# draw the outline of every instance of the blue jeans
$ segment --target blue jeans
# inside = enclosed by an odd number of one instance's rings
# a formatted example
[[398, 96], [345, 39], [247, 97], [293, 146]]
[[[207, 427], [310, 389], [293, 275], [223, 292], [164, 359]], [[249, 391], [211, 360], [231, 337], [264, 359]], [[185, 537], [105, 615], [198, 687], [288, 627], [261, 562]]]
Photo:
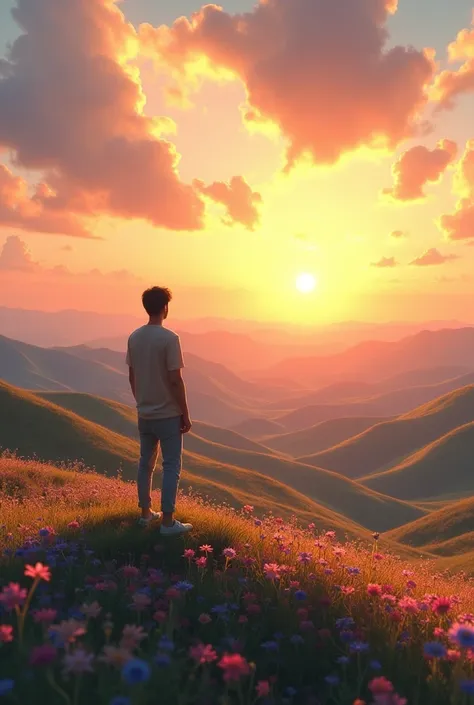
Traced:
[[182, 455], [182, 448], [181, 417], [175, 417], [163, 419], [146, 419], [138, 417], [138, 426], [140, 437], [140, 456], [137, 481], [138, 489], [139, 507], [143, 509], [151, 508], [151, 492], [153, 476], [157, 459], [159, 445], [161, 448], [163, 474], [162, 481], [161, 508], [162, 512], [170, 513], [175, 511], [176, 499], [181, 469]]

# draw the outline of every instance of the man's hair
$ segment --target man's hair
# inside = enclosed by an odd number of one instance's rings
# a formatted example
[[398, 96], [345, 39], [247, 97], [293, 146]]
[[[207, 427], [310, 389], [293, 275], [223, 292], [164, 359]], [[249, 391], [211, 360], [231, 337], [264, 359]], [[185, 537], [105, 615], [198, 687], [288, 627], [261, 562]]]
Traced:
[[143, 292], [142, 297], [142, 301], [144, 308], [149, 316], [157, 316], [161, 314], [172, 299], [172, 292], [167, 288], [155, 286], [150, 288]]

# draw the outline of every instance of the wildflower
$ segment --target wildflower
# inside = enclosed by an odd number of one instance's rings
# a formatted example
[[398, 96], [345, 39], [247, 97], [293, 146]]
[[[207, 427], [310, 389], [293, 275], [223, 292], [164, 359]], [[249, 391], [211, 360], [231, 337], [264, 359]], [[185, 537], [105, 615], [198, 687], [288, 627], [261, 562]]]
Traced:
[[48, 644], [44, 644], [33, 648], [30, 655], [29, 661], [32, 666], [47, 666], [51, 664], [55, 659], [57, 655], [57, 651], [52, 645]]
[[174, 650], [175, 646], [173, 641], [168, 637], [166, 636], [162, 636], [158, 644], [159, 648], [164, 651], [168, 652], [172, 652]]
[[419, 608], [418, 604], [416, 600], [407, 596], [398, 601], [398, 605], [400, 608], [409, 614], [414, 614], [418, 612]]
[[368, 651], [369, 647], [369, 644], [359, 641], [355, 641], [350, 644], [350, 648], [351, 652], [356, 653], [362, 653]]
[[243, 510], [245, 513], [250, 514], [254, 511], [254, 507], [251, 505], [244, 505]]
[[137, 577], [139, 575], [140, 571], [137, 567], [129, 565], [125, 566], [123, 566], [122, 570], [122, 574], [123, 574], [125, 578], [129, 579]]
[[80, 525], [78, 521], [76, 520], [75, 520], [68, 523], [67, 526], [70, 529], [76, 529], [80, 528]]
[[219, 662], [218, 665], [224, 672], [224, 679], [226, 682], [233, 681], [238, 681], [242, 677], [248, 675], [250, 671], [249, 663], [239, 654], [228, 654], [226, 653]]
[[313, 558], [312, 553], [308, 552], [300, 552], [298, 556], [298, 562], [299, 562], [303, 564], [307, 564], [311, 562], [312, 558]]
[[278, 651], [279, 647], [278, 642], [276, 641], [266, 641], [268, 642], [263, 642], [260, 647], [266, 651]]
[[385, 559], [385, 557], [383, 554], [379, 553], [374, 553], [373, 555], [373, 559], [376, 561], [381, 561]]
[[224, 557], [228, 560], [234, 559], [237, 555], [237, 553], [235, 549], [228, 547], [230, 548], [225, 548], [222, 553]]
[[447, 649], [442, 643], [438, 642], [428, 642], [424, 644], [424, 655], [428, 658], [437, 659], [445, 657], [447, 653]]
[[416, 589], [417, 585], [416, 584], [413, 580], [408, 580], [406, 584], [406, 586], [408, 590], [412, 590]]
[[465, 679], [460, 681], [460, 690], [464, 693], [468, 695], [474, 695], [474, 680], [472, 679]]
[[9, 625], [0, 625], [0, 644], [3, 643], [8, 643], [13, 641], [13, 627]]
[[306, 600], [308, 596], [306, 592], [302, 590], [297, 590], [296, 592], [295, 590], [294, 596], [297, 601], [304, 601]]
[[355, 588], [352, 586], [342, 586], [341, 585], [340, 590], [343, 595], [350, 595], [354, 593], [355, 593]]
[[122, 676], [128, 685], [136, 685], [148, 681], [151, 674], [151, 669], [147, 662], [137, 658], [133, 658], [124, 664], [122, 671]]
[[86, 624], [73, 618], [61, 621], [60, 624], [52, 625], [49, 628], [49, 632], [56, 635], [62, 643], [73, 643], [77, 638], [86, 634]]
[[326, 531], [325, 534], [325, 538], [329, 539], [330, 540], [335, 538], [336, 536], [335, 531]]
[[33, 618], [36, 623], [49, 624], [53, 623], [57, 616], [57, 610], [50, 608], [42, 608], [44, 609], [35, 610], [33, 613]]
[[208, 554], [213, 552], [213, 548], [211, 545], [205, 544], [201, 546], [200, 546], [199, 550], [202, 552], [205, 552], [203, 553]]
[[137, 592], [132, 595], [132, 604], [130, 607], [138, 612], [142, 611], [150, 605], [152, 601], [150, 597], [145, 593], [141, 592]]
[[375, 671], [380, 671], [382, 667], [381, 663], [380, 662], [375, 660], [371, 660], [369, 664], [370, 668]]
[[217, 654], [211, 645], [198, 644], [195, 646], [191, 647], [189, 652], [190, 656], [196, 663], [200, 664], [211, 663], [217, 660]]
[[392, 683], [385, 678], [386, 677], [381, 676], [376, 678], [369, 682], [368, 687], [373, 695], [388, 694], [393, 692], [394, 688]]
[[195, 586], [191, 583], [187, 581], [180, 581], [175, 584], [175, 588], [180, 592], [187, 592], [193, 589], [194, 587]]
[[99, 661], [118, 668], [122, 668], [125, 663], [132, 659], [132, 655], [130, 650], [126, 648], [109, 645], [105, 645], [103, 649], [103, 654], [99, 657]]
[[432, 611], [439, 615], [443, 615], [448, 613], [452, 606], [452, 602], [450, 598], [446, 597], [439, 597], [432, 602], [431, 607]]
[[64, 669], [66, 673], [73, 673], [77, 675], [93, 671], [92, 662], [94, 658], [93, 654], [90, 654], [81, 648], [76, 649], [76, 650], [66, 654], [64, 658]]
[[120, 642], [120, 646], [127, 648], [131, 650], [135, 649], [141, 642], [147, 636], [143, 629], [143, 627], [135, 625], [126, 625], [123, 629], [122, 636]]
[[266, 697], [270, 694], [271, 688], [269, 681], [259, 681], [256, 686], [257, 697], [261, 698]]
[[192, 549], [185, 549], [184, 554], [183, 552], [183, 557], [188, 560], [192, 560], [195, 556], [195, 551]]
[[448, 633], [450, 640], [452, 641], [462, 648], [469, 649], [474, 649], [474, 627], [467, 624], [463, 624], [455, 623], [451, 628]]
[[26, 589], [20, 587], [19, 583], [10, 583], [4, 587], [0, 593], [0, 602], [6, 610], [11, 610], [24, 604], [27, 594]]
[[48, 567], [43, 565], [43, 564], [39, 562], [34, 566], [30, 565], [25, 566], [24, 576], [32, 578], [36, 580], [43, 580], [47, 582], [51, 581], [51, 573]]
[[202, 568], [206, 567], [207, 563], [207, 557], [205, 556], [204, 556], [197, 558], [195, 561], [195, 563], [198, 568]]
[[12, 691], [14, 687], [14, 681], [10, 679], [0, 679], [0, 696], [6, 695]]
[[264, 573], [265, 577], [269, 580], [276, 580], [280, 579], [281, 575], [281, 569], [279, 565], [275, 563], [264, 563]]
[[210, 615], [206, 613], [202, 613], [198, 618], [198, 620], [202, 625], [207, 624], [211, 622], [212, 620], [211, 616]]
[[94, 603], [88, 604], [84, 603], [81, 608], [81, 613], [87, 618], [96, 618], [101, 614], [102, 608], [97, 601], [92, 602]]
[[382, 595], [382, 587], [378, 584], [369, 583], [367, 587], [367, 592], [370, 596], [374, 596], [378, 597]]

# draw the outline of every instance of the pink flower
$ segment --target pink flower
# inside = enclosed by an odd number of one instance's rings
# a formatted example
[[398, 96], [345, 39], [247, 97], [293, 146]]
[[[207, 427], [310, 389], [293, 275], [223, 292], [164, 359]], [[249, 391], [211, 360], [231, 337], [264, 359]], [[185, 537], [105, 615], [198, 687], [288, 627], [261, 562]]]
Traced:
[[86, 633], [86, 630], [84, 624], [73, 619], [64, 620], [58, 625], [53, 625], [50, 627], [50, 631], [57, 634], [61, 641], [65, 643], [74, 643], [77, 637], [82, 636]]
[[230, 560], [235, 558], [237, 556], [237, 552], [232, 548], [228, 547], [223, 550], [223, 555], [226, 559]]
[[36, 623], [48, 624], [52, 624], [56, 618], [57, 614], [57, 610], [50, 608], [45, 608], [37, 610], [33, 613], [33, 618]]
[[165, 623], [168, 617], [167, 612], [166, 612], [162, 610], [158, 610], [153, 614], [153, 619], [160, 624], [161, 624]]
[[302, 563], [303, 564], [307, 564], [311, 562], [312, 558], [313, 558], [312, 553], [308, 552], [301, 552], [298, 556], [298, 562]]
[[206, 554], [211, 553], [213, 552], [213, 548], [211, 545], [205, 544], [201, 546], [200, 547], [199, 551], [206, 553]]
[[64, 671], [67, 673], [73, 673], [77, 675], [93, 671], [92, 662], [94, 658], [93, 654], [89, 654], [83, 648], [79, 648], [74, 651], [66, 654], [64, 658]]
[[129, 565], [122, 568], [122, 572], [125, 578], [129, 579], [137, 577], [139, 575], [140, 571], [137, 567]]
[[25, 566], [24, 576], [32, 578], [36, 580], [43, 580], [47, 582], [51, 581], [51, 573], [48, 567], [39, 562], [37, 562], [35, 566], [29, 565]]
[[217, 654], [211, 645], [198, 644], [195, 646], [191, 647], [189, 652], [190, 656], [196, 663], [200, 664], [211, 663], [217, 660]]
[[385, 556], [383, 554], [379, 553], [374, 553], [373, 555], [373, 559], [376, 561], [380, 561], [384, 560]]
[[248, 675], [250, 672], [250, 667], [246, 660], [239, 654], [225, 654], [219, 662], [218, 665], [224, 672], [224, 679], [226, 682], [233, 681], [238, 681], [242, 677]]
[[8, 643], [13, 641], [13, 627], [9, 625], [0, 625], [0, 643]]
[[194, 558], [195, 556], [195, 551], [192, 549], [186, 549], [184, 552], [183, 557], [186, 559], [190, 560]]
[[80, 523], [76, 520], [72, 520], [74, 521], [69, 522], [67, 526], [71, 529], [76, 529], [80, 528]]
[[279, 565], [275, 563], [264, 563], [264, 573], [265, 577], [269, 580], [276, 580], [280, 579], [281, 573], [281, 569]]
[[26, 589], [20, 587], [19, 583], [9, 583], [0, 593], [0, 602], [7, 610], [11, 610], [24, 604], [27, 594]]
[[394, 689], [393, 684], [388, 680], [382, 676], [373, 679], [369, 682], [368, 687], [371, 692], [375, 695], [392, 693]]
[[213, 620], [212, 619], [209, 614], [205, 613], [203, 613], [198, 617], [198, 621], [202, 624], [204, 625], [209, 623]]
[[354, 593], [355, 592], [355, 588], [352, 586], [341, 586], [341, 593], [345, 595], [350, 595]]
[[410, 597], [406, 596], [400, 600], [398, 604], [400, 608], [409, 614], [416, 614], [419, 610], [418, 604], [416, 600]]
[[52, 645], [48, 644], [44, 644], [33, 648], [30, 655], [29, 661], [32, 666], [47, 666], [51, 664], [55, 659], [57, 655], [57, 651]]
[[94, 603], [88, 604], [83, 604], [81, 608], [81, 612], [88, 618], [96, 618], [101, 614], [102, 608], [97, 601], [92, 602]]
[[207, 564], [207, 557], [205, 556], [204, 556], [197, 558], [195, 561], [197, 567], [200, 568], [205, 568]]
[[256, 688], [257, 696], [261, 698], [266, 697], [270, 694], [271, 688], [270, 683], [267, 681], [259, 681], [256, 686]]
[[131, 650], [135, 649], [147, 635], [144, 631], [143, 627], [135, 625], [125, 625], [122, 632], [122, 636], [120, 642], [120, 646]]
[[152, 601], [150, 597], [145, 593], [136, 592], [132, 596], [132, 603], [131, 608], [139, 612], [143, 611], [150, 605]]
[[250, 514], [254, 511], [254, 507], [251, 505], [244, 505], [243, 510], [245, 513]]
[[335, 538], [336, 534], [335, 535], [335, 531], [326, 531], [325, 536], [326, 538], [330, 540]]
[[448, 613], [452, 606], [452, 602], [450, 598], [446, 597], [439, 597], [433, 601], [432, 606], [431, 604], [432, 611], [439, 615], [443, 615]]
[[369, 583], [367, 587], [367, 593], [371, 596], [378, 597], [382, 595], [382, 589], [381, 585], [377, 584], [375, 584]]
[[410, 590], [414, 590], [416, 587], [416, 583], [412, 580], [408, 580], [406, 584], [407, 589]]

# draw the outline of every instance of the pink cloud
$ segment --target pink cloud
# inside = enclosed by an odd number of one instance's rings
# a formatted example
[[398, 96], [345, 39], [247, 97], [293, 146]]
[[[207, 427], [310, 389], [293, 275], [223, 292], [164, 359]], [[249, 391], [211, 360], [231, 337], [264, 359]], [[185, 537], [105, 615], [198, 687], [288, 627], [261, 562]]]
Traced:
[[[436, 78], [433, 90], [433, 98], [438, 101], [441, 108], [451, 108], [455, 106], [456, 98], [464, 94], [474, 92], [474, 30], [463, 29], [458, 35], [455, 41], [450, 44], [448, 48], [448, 57], [451, 63], [458, 63], [462, 65], [456, 70], [446, 70], [440, 73]], [[473, 14], [473, 25], [474, 23], [474, 12]]]
[[454, 213], [443, 215], [439, 221], [439, 226], [449, 240], [464, 240], [474, 238], [474, 140], [470, 140], [467, 144], [465, 151], [456, 168], [455, 182], [455, 191], [460, 197]]
[[425, 198], [424, 187], [429, 183], [435, 183], [439, 182], [445, 170], [455, 159], [457, 152], [457, 146], [455, 142], [446, 139], [439, 142], [435, 149], [431, 150], [421, 145], [416, 146], [404, 152], [392, 168], [394, 183], [393, 188], [385, 189], [383, 193], [395, 200], [402, 201], [416, 200]]
[[397, 7], [396, 0], [272, 0], [258, 3], [252, 12], [231, 15], [216, 5], [206, 5], [189, 19], [181, 17], [171, 27], [142, 25], [140, 34], [145, 51], [186, 74], [196, 58], [207, 58], [209, 72], [221, 68], [242, 80], [246, 87], [249, 113], [254, 121], [270, 121], [276, 124], [288, 140], [287, 160], [289, 168], [304, 153], [318, 163], [334, 163], [344, 154], [363, 146], [392, 148], [416, 132], [417, 120], [427, 101], [427, 89], [435, 71], [432, 53], [399, 46], [388, 48], [387, 18]]
[[227, 212], [227, 217], [222, 220], [227, 225], [232, 225], [235, 223], [240, 223], [250, 230], [254, 230], [260, 221], [260, 217], [258, 207], [262, 202], [262, 198], [259, 192], [254, 192], [242, 176], [231, 178], [230, 183], [220, 182], [215, 182], [207, 187], [201, 180], [195, 180], [193, 183], [194, 188], [200, 193], [215, 202], [224, 205]]
[[427, 250], [424, 254], [413, 260], [410, 264], [416, 266], [434, 266], [443, 264], [446, 262], [458, 259], [458, 256], [453, 254], [445, 255], [441, 254], [436, 248], [432, 248]]
[[379, 268], [393, 268], [399, 265], [398, 264], [398, 263], [394, 257], [382, 257], [379, 261], [375, 262], [372, 263], [371, 266]]

